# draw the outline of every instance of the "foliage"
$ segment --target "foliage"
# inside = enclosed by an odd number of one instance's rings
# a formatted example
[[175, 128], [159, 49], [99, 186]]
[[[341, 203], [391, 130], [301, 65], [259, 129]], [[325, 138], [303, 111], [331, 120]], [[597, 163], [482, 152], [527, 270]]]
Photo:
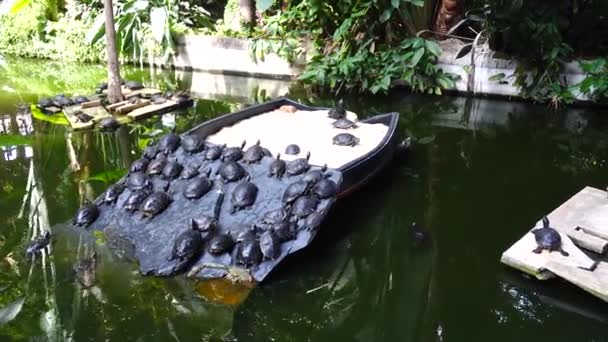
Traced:
[[[437, 44], [416, 36], [416, 30], [412, 23], [412, 9], [425, 5], [423, 0], [340, 0], [331, 3], [311, 0], [289, 2], [286, 9], [277, 8], [277, 3], [267, 11], [261, 27], [254, 36], [253, 52], [257, 59], [263, 59], [264, 53], [272, 51], [293, 62], [302, 53], [301, 44], [310, 38], [313, 55], [302, 76], [302, 80], [324, 88], [335, 90], [371, 91], [372, 93], [386, 92], [395, 80], [404, 80], [413, 90], [434, 93], [441, 93], [441, 88], [452, 88], [454, 83], [450, 76], [435, 66], [436, 58], [442, 52]], [[264, 2], [262, 9], [269, 5]]]
[[592, 99], [599, 102], [606, 102], [608, 99], [608, 60], [604, 58], [600, 58], [595, 60], [579, 62], [581, 67], [587, 76], [579, 85], [581, 93], [588, 95]]

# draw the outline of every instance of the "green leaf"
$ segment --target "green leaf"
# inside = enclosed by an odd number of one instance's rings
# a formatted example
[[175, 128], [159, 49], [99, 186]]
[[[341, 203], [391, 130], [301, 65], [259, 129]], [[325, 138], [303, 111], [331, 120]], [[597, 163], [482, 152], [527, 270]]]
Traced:
[[32, 0], [17, 0], [12, 6], [10, 12], [11, 10], [11, 14], [16, 14], [26, 7], [30, 4]]
[[31, 137], [28, 136], [18, 135], [0, 134], [0, 147], [19, 145], [30, 145], [31, 143]]
[[426, 40], [425, 43], [425, 48], [432, 54], [436, 56], [440, 56], [442, 52], [442, 50], [438, 44], [432, 41], [428, 40]]
[[35, 119], [61, 125], [70, 126], [69, 122], [66, 117], [62, 113], [58, 113], [53, 115], [46, 115], [43, 113], [41, 111], [37, 106], [33, 105], [32, 104], [31, 109], [32, 115]]
[[452, 80], [448, 78], [444, 77], [440, 77], [437, 79], [437, 83], [444, 89], [450, 89], [452, 88], [454, 84]]
[[421, 48], [424, 44], [425, 40], [423, 38], [417, 37], [412, 39], [414, 40], [412, 47], [415, 49]]
[[93, 233], [95, 240], [96, 244], [99, 245], [103, 245], [107, 242], [107, 238], [105, 233], [104, 232], [99, 230], [95, 230]]
[[21, 310], [25, 301], [25, 297], [21, 297], [15, 301], [10, 303], [6, 306], [0, 309], [0, 325], [6, 324], [13, 320], [19, 313]]
[[256, 10], [262, 13], [269, 9], [270, 8], [274, 5], [274, 0], [256, 0]]
[[98, 181], [103, 182], [107, 184], [115, 182], [123, 176], [126, 172], [125, 170], [119, 169], [114, 169], [116, 170], [112, 170], [104, 171], [102, 172], [89, 177], [87, 180], [90, 181]]
[[421, 48], [417, 50], [416, 50], [410, 62], [412, 66], [416, 66], [422, 57], [423, 57], [425, 50]]
[[105, 34], [105, 19], [104, 14], [102, 11], [97, 17], [94, 22], [92, 26], [87, 33], [86, 38], [86, 42], [89, 44], [94, 44], [98, 42]]
[[496, 74], [488, 78], [489, 81], [500, 81], [504, 79], [506, 75], [504, 74], [506, 73], [498, 73], [500, 74]]
[[391, 0], [391, 3], [392, 7], [396, 9], [399, 8], [400, 2], [402, 1], [398, 0]]
[[386, 8], [388, 9], [384, 10], [379, 19], [381, 23], [383, 23], [389, 20], [392, 15], [393, 11], [393, 9], [391, 8]]

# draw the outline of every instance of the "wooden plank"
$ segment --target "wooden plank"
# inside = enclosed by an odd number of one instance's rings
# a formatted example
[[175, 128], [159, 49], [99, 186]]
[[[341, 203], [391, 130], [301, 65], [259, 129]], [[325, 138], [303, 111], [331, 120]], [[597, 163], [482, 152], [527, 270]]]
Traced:
[[[104, 108], [99, 106], [97, 107], [84, 108], [80, 105], [74, 105], [76, 106], [64, 107], [64, 114], [70, 123], [71, 127], [75, 130], [89, 129], [93, 127], [95, 123], [101, 120], [101, 119], [110, 115]], [[74, 114], [79, 111], [82, 111], [87, 114], [93, 117], [92, 121], [84, 122], [79, 122]]]
[[608, 263], [602, 262], [597, 263], [595, 270], [591, 271], [569, 266], [558, 262], [549, 262], [546, 267], [549, 270], [556, 275], [581, 288], [595, 296], [607, 302], [608, 302]]
[[142, 108], [137, 109], [126, 115], [133, 120], [140, 120], [154, 115], [168, 112], [181, 107], [177, 102], [168, 99], [165, 103], [161, 104], [152, 104]]
[[98, 98], [97, 100], [94, 100], [83, 103], [81, 105], [82, 108], [89, 108], [94, 107], [101, 106], [101, 102]]
[[119, 102], [106, 106], [106, 109], [113, 112], [116, 108], [123, 106], [129, 103], [129, 101], [127, 100]]
[[124, 114], [136, 109], [147, 106], [150, 104], [150, 100], [143, 99], [135, 103], [128, 103], [124, 105], [117, 108], [116, 107], [116, 112], [122, 114]]

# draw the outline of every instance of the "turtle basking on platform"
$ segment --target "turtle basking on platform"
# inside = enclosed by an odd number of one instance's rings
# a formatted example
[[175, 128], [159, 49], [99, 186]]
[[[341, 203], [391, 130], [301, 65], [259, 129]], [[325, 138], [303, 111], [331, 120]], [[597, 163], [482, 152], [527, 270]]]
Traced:
[[124, 184], [119, 183], [111, 185], [104, 193], [103, 198], [103, 203], [107, 205], [114, 204], [115, 204], [119, 196], [124, 192], [125, 188]]
[[191, 154], [197, 153], [201, 151], [205, 148], [204, 139], [201, 137], [197, 135], [193, 134], [189, 134], [183, 137], [182, 136], [182, 140], [181, 145], [184, 150], [185, 151]]
[[141, 158], [137, 160], [136, 160], [130, 165], [129, 172], [132, 173], [139, 172], [145, 172], [150, 162], [147, 158]]
[[135, 172], [130, 174], [129, 173], [127, 180], [127, 187], [132, 191], [144, 189], [148, 189], [152, 187], [152, 185], [146, 176], [143, 172]]
[[99, 215], [99, 210], [97, 206], [89, 201], [85, 199], [84, 205], [80, 208], [79, 208], [74, 217], [72, 221], [74, 225], [79, 226], [88, 226], [96, 220]]
[[329, 175], [325, 173], [327, 169], [327, 164], [326, 164], [320, 169], [312, 170], [303, 175], [302, 179], [301, 180], [310, 184], [311, 186], [314, 185], [323, 179], [329, 176]]
[[548, 250], [549, 252], [556, 251], [560, 252], [564, 256], [569, 256], [569, 253], [568, 253], [562, 249], [562, 242], [560, 234], [556, 230], [550, 226], [549, 219], [545, 216], [542, 220], [543, 224], [542, 228], [535, 229], [531, 231], [535, 238], [538, 247], [533, 250], [534, 253], [539, 254], [544, 250]]
[[247, 149], [243, 155], [243, 162], [247, 164], [251, 164], [259, 162], [266, 154], [264, 150], [260, 145], [260, 140], [258, 140], [255, 145], [251, 146]]
[[47, 98], [42, 98], [44, 99], [40, 99], [37, 104], [38, 108], [44, 109], [43, 108], [54, 106], [53, 105], [53, 103], [51, 99]]
[[83, 96], [77, 96], [73, 98], [73, 102], [76, 104], [81, 104], [89, 101], [89, 99], [87, 97]]
[[259, 239], [259, 244], [261, 251], [263, 255], [265, 260], [271, 260], [276, 258], [280, 255], [281, 251], [281, 247], [280, 242], [274, 231], [268, 230], [261, 235]]
[[234, 161], [224, 162], [220, 167], [217, 172], [221, 177], [221, 178], [225, 183], [237, 181], [245, 177], [247, 174], [246, 170], [238, 163]]
[[353, 147], [359, 144], [360, 140], [360, 139], [351, 134], [347, 133], [340, 133], [333, 137], [332, 142], [334, 145], [343, 146], [349, 146]]
[[328, 111], [328, 117], [338, 120], [346, 117], [346, 112], [344, 108], [344, 103], [343, 99], [340, 99], [333, 108]]
[[199, 170], [200, 164], [199, 167], [195, 167], [189, 166], [184, 167], [181, 173], [180, 178], [183, 179], [188, 180], [193, 178], [199, 175], [200, 174]]
[[191, 220], [189, 228], [177, 236], [174, 241], [170, 257], [166, 260], [178, 260], [178, 265], [169, 273], [172, 274], [182, 271], [201, 251], [201, 248], [203, 244], [203, 240], [199, 231], [197, 230], [197, 226], [194, 220]]
[[282, 199], [283, 202], [287, 204], [293, 203], [297, 199], [306, 193], [310, 188], [310, 183], [306, 182], [302, 180], [299, 180], [289, 185], [285, 190]]
[[262, 252], [260, 248], [260, 244], [254, 237], [246, 238], [238, 244], [236, 256], [238, 262], [243, 265], [247, 267], [257, 264], [262, 260], [263, 256]]
[[148, 175], [152, 176], [154, 175], [158, 175], [162, 173], [164, 168], [168, 162], [167, 158], [163, 154], [159, 154], [155, 159], [150, 162], [146, 171]]
[[173, 128], [170, 133], [162, 137], [159, 142], [158, 147], [161, 152], [162, 152], [166, 155], [172, 153], [180, 146], [181, 140], [180, 136], [175, 133], [175, 128]]
[[233, 249], [235, 243], [232, 237], [228, 234], [218, 234], [211, 239], [208, 244], [207, 249], [208, 252], [215, 255], [219, 255], [224, 253], [229, 252]]
[[26, 250], [26, 257], [29, 258], [38, 253], [43, 249], [50, 243], [51, 237], [50, 231], [46, 230], [39, 237], [33, 240], [27, 245]]
[[296, 155], [300, 153], [300, 151], [301, 151], [299, 146], [295, 144], [291, 144], [287, 146], [285, 150], [285, 154], [290, 155]]
[[206, 160], [210, 160], [212, 161], [216, 160], [220, 158], [223, 150], [226, 146], [225, 144], [223, 145], [215, 145], [206, 150], [205, 157]]
[[126, 211], [133, 212], [137, 210], [138, 210], [143, 201], [150, 195], [150, 191], [146, 189], [142, 189], [131, 192], [129, 196], [126, 200], [123, 205]]
[[157, 147], [152, 143], [150, 143], [146, 148], [143, 153], [143, 157], [151, 161], [152, 160], [158, 155], [159, 151]]
[[276, 158], [271, 164], [270, 163], [268, 176], [271, 177], [282, 178], [286, 170], [286, 162], [280, 159], [280, 153], [278, 153]]
[[112, 116], [110, 116], [103, 118], [99, 123], [99, 127], [101, 131], [106, 132], [111, 132], [117, 130], [121, 125], [118, 121], [117, 119]]
[[354, 129], [358, 127], [355, 122], [345, 118], [344, 118], [334, 121], [332, 124], [334, 128], [347, 130], [350, 129]]
[[172, 180], [179, 176], [183, 169], [182, 165], [175, 161], [176, 162], [167, 162], [164, 167], [162, 171], [162, 175], [163, 179], [168, 180]]
[[238, 211], [239, 211], [252, 205], [255, 201], [257, 197], [258, 191], [257, 186], [249, 181], [249, 176], [245, 181], [237, 185], [234, 190], [232, 194], [231, 201], [232, 207], [230, 211], [232, 215]]
[[289, 215], [289, 212], [284, 208], [282, 207], [277, 209], [271, 210], [265, 213], [260, 221], [264, 224], [271, 225], [280, 223], [286, 221]]
[[329, 179], [323, 179], [313, 186], [311, 192], [319, 197], [319, 198], [324, 199], [332, 197], [336, 195], [338, 189], [337, 185], [333, 180]]
[[313, 213], [316, 209], [318, 205], [319, 201], [316, 196], [303, 196], [298, 198], [292, 205], [291, 210], [291, 214], [292, 214], [299, 218], [303, 218]]
[[292, 176], [301, 174], [309, 170], [310, 166], [309, 162], [310, 156], [310, 152], [308, 152], [306, 158], [299, 158], [289, 162], [286, 167], [286, 171], [287, 175]]
[[183, 193], [185, 198], [190, 199], [196, 199], [200, 198], [209, 192], [213, 186], [213, 182], [208, 178], [211, 170], [209, 169], [207, 172], [206, 176], [202, 176], [191, 180], [186, 186]]
[[163, 192], [155, 192], [146, 198], [140, 205], [139, 209], [142, 214], [142, 218], [148, 217], [151, 218], [159, 214], [167, 208], [172, 201], [171, 197], [167, 193]]
[[73, 114], [75, 116], [76, 120], [76, 122], [85, 123], [89, 122], [89, 121], [93, 120], [93, 116], [90, 115], [82, 111], [78, 111]]
[[232, 147], [224, 148], [221, 155], [220, 159], [225, 162], [226, 161], [236, 161], [240, 160], [243, 156], [243, 150], [242, 150], [246, 144], [246, 141], [243, 141], [240, 147]]
[[167, 99], [161, 94], [154, 94], [150, 97], [150, 102], [151, 100], [152, 104], [158, 105], [163, 104], [167, 102]]
[[125, 87], [132, 91], [139, 90], [144, 88], [143, 84], [140, 83], [135, 81], [128, 81], [124, 83]]

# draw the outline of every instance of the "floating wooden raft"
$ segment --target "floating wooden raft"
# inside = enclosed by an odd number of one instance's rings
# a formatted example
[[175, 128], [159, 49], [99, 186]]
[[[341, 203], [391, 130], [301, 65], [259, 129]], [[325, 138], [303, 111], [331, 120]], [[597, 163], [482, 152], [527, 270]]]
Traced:
[[[595, 255], [583, 252], [579, 247], [601, 254], [605, 253], [608, 248], [608, 193], [592, 187], [586, 187], [548, 215], [552, 227], [558, 231], [562, 238], [562, 248], [569, 253], [568, 257], [563, 256], [558, 252], [552, 252], [544, 251], [540, 254], [536, 254], [531, 251], [537, 247], [533, 233], [527, 233], [517, 242], [504, 252], [501, 258], [501, 262], [543, 280], [557, 276], [608, 302], [608, 263], [602, 261]], [[538, 221], [535, 228], [542, 228], [542, 222]]]
[[[93, 100], [93, 101], [82, 103], [84, 104], [64, 107], [63, 111], [65, 116], [74, 130], [90, 129], [94, 126], [95, 122], [98, 122], [105, 117], [110, 116], [110, 115], [100, 104], [99, 100]], [[93, 117], [92, 121], [84, 122], [80, 122], [77, 118], [75, 114], [80, 111], [81, 111]]]

